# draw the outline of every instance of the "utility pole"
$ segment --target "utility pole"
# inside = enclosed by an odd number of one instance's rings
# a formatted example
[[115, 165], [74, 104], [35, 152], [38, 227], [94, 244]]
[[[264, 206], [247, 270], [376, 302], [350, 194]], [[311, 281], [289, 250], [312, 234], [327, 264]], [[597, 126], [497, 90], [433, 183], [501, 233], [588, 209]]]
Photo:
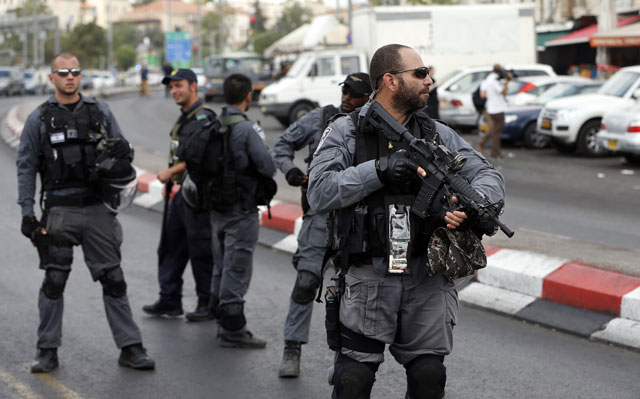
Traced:
[[197, 46], [196, 55], [196, 67], [202, 67], [202, 42], [203, 44], [202, 35], [202, 22], [201, 9], [201, 5], [199, 0], [195, 0], [197, 8], [196, 32], [196, 36], [195, 45]]
[[32, 26], [33, 34], [33, 54], [32, 67], [36, 68], [39, 64], [38, 55], [38, 51], [39, 47], [38, 42], [38, 11], [37, 9], [38, 5], [37, 0], [33, 0], [33, 10], [32, 14], [33, 18]]
[[[615, 5], [615, 2], [610, 0], [602, 0], [600, 17], [598, 19], [598, 32], [605, 32], [614, 29], [617, 25], [617, 17]], [[604, 47], [598, 47], [596, 54], [596, 64], [597, 66], [610, 64], [609, 53], [608, 48]], [[598, 76], [602, 79], [605, 75], [605, 71], [598, 69]]]
[[107, 0], [107, 22], [108, 26], [107, 35], [107, 67], [109, 71], [113, 71], [113, 32], [112, 25], [111, 4], [111, 0]]

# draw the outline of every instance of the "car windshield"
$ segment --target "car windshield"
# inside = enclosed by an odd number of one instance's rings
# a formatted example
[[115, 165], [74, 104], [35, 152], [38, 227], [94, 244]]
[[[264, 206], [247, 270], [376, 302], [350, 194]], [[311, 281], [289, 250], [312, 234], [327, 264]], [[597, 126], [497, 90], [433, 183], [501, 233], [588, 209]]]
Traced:
[[481, 71], [469, 73], [463, 76], [454, 83], [449, 86], [449, 90], [452, 92], [465, 93], [470, 93], [474, 91], [487, 76], [489, 73], [489, 71]]
[[287, 77], [294, 78], [303, 73], [307, 69], [307, 65], [313, 60], [313, 57], [309, 55], [306, 55], [298, 57], [289, 70], [286, 75]]
[[506, 95], [513, 95], [517, 93], [527, 82], [526, 81], [518, 80], [514, 80], [509, 82], [507, 91]]
[[0, 77], [8, 77], [10, 76], [10, 72], [6, 70], [0, 70]]
[[33, 78], [34, 73], [32, 72], [24, 72], [24, 77], [25, 79], [29, 79]]
[[231, 71], [254, 76], [259, 74], [262, 68], [263, 59], [258, 56], [253, 57], [233, 56], [216, 56], [207, 58], [205, 74], [210, 77], [219, 77], [221, 78], [227, 76]]
[[636, 81], [640, 78], [640, 74], [634, 72], [626, 71], [621, 71], [612, 76], [600, 89], [597, 93], [601, 94], [613, 96], [622, 97], [629, 91]]
[[579, 87], [575, 85], [568, 83], [557, 83], [537, 97], [536, 103], [543, 105], [552, 100], [558, 98], [569, 96], [578, 93]]

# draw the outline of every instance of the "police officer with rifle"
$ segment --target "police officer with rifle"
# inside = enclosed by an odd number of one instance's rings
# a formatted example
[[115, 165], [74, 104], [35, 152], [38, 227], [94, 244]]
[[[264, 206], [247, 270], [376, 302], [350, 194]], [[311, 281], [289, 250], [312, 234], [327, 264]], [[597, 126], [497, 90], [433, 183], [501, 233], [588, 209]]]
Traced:
[[[85, 97], [78, 92], [82, 76], [78, 60], [73, 54], [66, 52], [53, 57], [49, 78], [55, 87], [55, 94], [30, 114], [23, 129], [17, 161], [19, 204], [22, 208], [22, 233], [31, 240], [38, 250], [41, 269], [46, 270], [38, 301], [40, 324], [38, 329], [37, 356], [31, 367], [33, 373], [50, 372], [58, 366], [57, 349], [61, 342], [64, 300], [63, 294], [73, 259], [73, 246], [82, 245], [85, 261], [94, 280], [102, 284], [106, 315], [117, 347], [121, 349], [119, 365], [139, 369], [153, 369], [156, 363], [146, 354], [138, 327], [133, 319], [127, 295], [127, 287], [121, 266], [122, 229], [116, 217], [118, 209], [130, 203], [135, 192], [136, 174], [131, 165], [133, 152], [128, 142], [123, 138], [119, 127], [108, 106], [92, 98]], [[41, 219], [37, 220], [34, 210], [35, 180], [39, 172], [43, 187], [40, 204], [43, 209]]]
[[411, 399], [444, 397], [446, 378], [445, 358], [452, 350], [453, 329], [457, 318], [457, 292], [454, 280], [472, 274], [487, 263], [479, 237], [486, 233], [493, 234], [499, 226], [497, 218], [504, 198], [504, 179], [486, 159], [448, 127], [430, 119], [422, 109], [426, 103], [432, 79], [419, 54], [407, 46], [392, 44], [379, 48], [371, 59], [370, 73], [373, 90], [372, 102], [358, 111], [334, 120], [325, 131], [316, 151], [310, 169], [308, 201], [317, 212], [331, 212], [329, 223], [330, 244], [338, 271], [336, 286], [327, 288], [327, 335], [329, 344], [336, 354], [330, 382], [333, 386], [333, 398], [369, 398], [386, 344], [394, 358], [406, 369], [407, 383], [406, 397]]

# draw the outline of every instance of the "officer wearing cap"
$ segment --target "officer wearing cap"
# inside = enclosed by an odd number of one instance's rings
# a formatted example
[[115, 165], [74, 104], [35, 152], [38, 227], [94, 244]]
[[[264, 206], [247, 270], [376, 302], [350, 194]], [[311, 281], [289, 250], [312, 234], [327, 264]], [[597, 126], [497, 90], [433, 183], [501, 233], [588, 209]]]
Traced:
[[392, 141], [381, 131], [372, 126], [369, 118], [378, 117], [368, 112], [375, 102], [415, 137], [437, 143], [466, 157], [466, 162], [457, 173], [468, 180], [474, 189], [494, 204], [502, 201], [505, 193], [503, 177], [485, 159], [451, 129], [430, 119], [423, 110], [432, 82], [419, 54], [408, 46], [393, 44], [380, 47], [372, 57], [369, 70], [374, 93], [372, 101], [357, 112], [334, 120], [325, 131], [310, 166], [308, 201], [317, 212], [336, 211], [336, 234], [341, 250], [338, 279], [345, 286], [336, 285], [342, 295], [339, 304], [339, 342], [333, 341], [331, 346], [337, 350], [329, 382], [333, 385], [333, 398], [369, 398], [387, 344], [391, 354], [406, 370], [406, 399], [444, 398], [446, 379], [445, 356], [451, 353], [458, 301], [455, 283], [443, 271], [445, 267], [429, 269], [428, 256], [434, 231], [445, 229], [475, 233], [479, 221], [464, 208], [456, 209], [454, 196], [446, 195], [447, 187], [433, 187], [427, 198], [431, 203], [427, 217], [421, 218], [410, 212], [425, 178], [429, 179], [425, 171], [413, 161], [414, 150], [404, 140]]
[[[198, 299], [196, 309], [186, 314], [186, 318], [191, 321], [210, 320], [214, 318], [214, 310], [209, 306], [211, 278], [213, 267], [213, 258], [211, 246], [211, 228], [207, 211], [193, 208], [186, 204], [181, 188], [167, 203], [158, 253], [158, 279], [160, 287], [160, 298], [154, 303], [143, 307], [144, 312], [157, 316], [177, 316], [183, 314], [182, 299], [183, 274], [187, 264], [190, 260]], [[168, 87], [174, 100], [181, 108], [181, 114], [170, 132], [171, 142], [170, 148], [169, 167], [157, 173], [157, 179], [165, 183], [164, 196], [170, 195], [172, 184], [182, 184], [187, 166], [177, 155], [180, 140], [199, 130], [203, 126], [217, 118], [215, 112], [204, 105], [197, 95], [197, 77], [191, 69], [176, 69], [163, 79], [162, 83]]]
[[[34, 373], [50, 372], [58, 366], [57, 349], [61, 343], [64, 300], [63, 294], [73, 259], [73, 247], [80, 245], [93, 280], [101, 282], [107, 319], [117, 346], [121, 351], [118, 364], [137, 369], [154, 369], [155, 362], [146, 354], [138, 327], [133, 319], [127, 295], [127, 287], [121, 266], [122, 229], [116, 217], [117, 213], [103, 204], [102, 179], [106, 176], [115, 177], [123, 171], [136, 179], [131, 163], [133, 153], [108, 106], [92, 98], [85, 97], [78, 92], [82, 76], [78, 60], [72, 53], [64, 52], [53, 57], [49, 78], [55, 88], [55, 94], [30, 114], [23, 128], [17, 160], [19, 203], [22, 209], [22, 232], [37, 247], [40, 258], [40, 268], [46, 270], [38, 301], [40, 324], [38, 330], [38, 354], [30, 369]], [[38, 172], [41, 176], [42, 188], [41, 203], [44, 207], [40, 221], [36, 219], [34, 211], [35, 180]]]
[[306, 196], [308, 184], [308, 176], [294, 164], [293, 159], [296, 151], [308, 146], [309, 152], [305, 162], [308, 168], [323, 132], [333, 117], [337, 114], [349, 113], [363, 106], [371, 92], [369, 74], [359, 72], [348, 75], [344, 82], [340, 83], [342, 90], [341, 104], [339, 108], [329, 105], [313, 110], [292, 124], [276, 141], [273, 152], [275, 162], [291, 186], [299, 186], [302, 192], [301, 201], [304, 213], [302, 226], [297, 238], [298, 246], [292, 260], [293, 265], [297, 272], [297, 276], [290, 299], [289, 311], [284, 326], [284, 347], [283, 360], [279, 370], [279, 376], [285, 378], [294, 378], [299, 377], [301, 345], [308, 342], [314, 298], [323, 276], [323, 260], [326, 249], [326, 214], [318, 214], [309, 207]]

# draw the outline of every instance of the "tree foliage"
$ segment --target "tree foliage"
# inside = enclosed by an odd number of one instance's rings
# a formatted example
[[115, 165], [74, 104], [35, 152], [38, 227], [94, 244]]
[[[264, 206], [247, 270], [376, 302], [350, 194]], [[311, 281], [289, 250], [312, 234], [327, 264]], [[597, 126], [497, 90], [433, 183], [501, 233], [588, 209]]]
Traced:
[[51, 11], [45, 2], [41, 0], [35, 0], [37, 1], [30, 0], [32, 1], [25, 1], [22, 6], [8, 11], [11, 12], [15, 12], [18, 17], [30, 16], [34, 14], [35, 9], [39, 15], [52, 15]]
[[133, 24], [126, 22], [121, 22], [113, 24], [113, 41], [112, 45], [115, 50], [125, 44], [130, 45], [133, 49], [140, 43], [140, 39], [138, 34]]
[[297, 2], [291, 2], [283, 9], [282, 13], [276, 23], [276, 30], [281, 33], [285, 34], [289, 33], [302, 25], [311, 21], [312, 16], [312, 12], [310, 9], [303, 6]]
[[255, 18], [254, 27], [254, 34], [258, 34], [266, 31], [265, 25], [266, 19], [263, 13], [261, 7], [260, 2], [261, 1], [257, 0], [254, 3], [254, 12], [253, 14]]
[[137, 53], [131, 45], [123, 44], [117, 48], [114, 53], [114, 57], [116, 61], [118, 68], [122, 70], [126, 70], [130, 68], [136, 64]]
[[80, 62], [82, 68], [98, 67], [100, 63], [100, 56], [105, 56], [107, 47], [106, 38], [106, 31], [94, 22], [76, 25], [70, 34], [64, 36], [62, 42], [62, 51], [70, 51], [76, 55]]

